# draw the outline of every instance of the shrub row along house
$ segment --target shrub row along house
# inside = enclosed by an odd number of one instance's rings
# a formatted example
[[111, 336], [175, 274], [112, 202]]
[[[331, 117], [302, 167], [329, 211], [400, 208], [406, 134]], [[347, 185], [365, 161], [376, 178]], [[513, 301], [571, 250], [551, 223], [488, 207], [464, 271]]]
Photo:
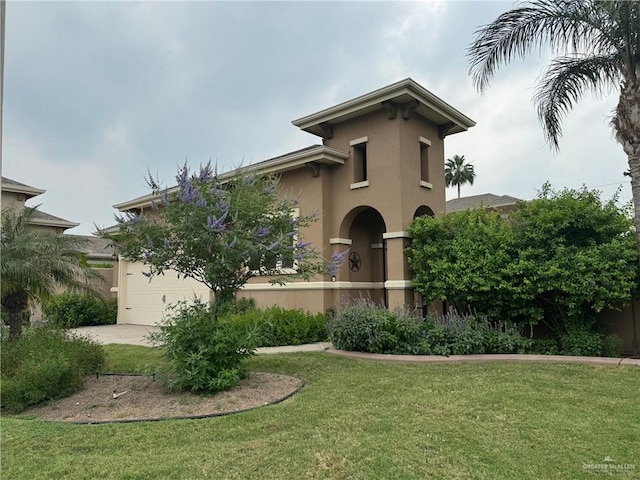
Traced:
[[[306, 230], [304, 236], [328, 261], [333, 254], [348, 252], [346, 261], [335, 275], [319, 275], [311, 281], [294, 280], [282, 286], [269, 284], [269, 278], [257, 277], [250, 280], [238, 296], [253, 298], [259, 306], [278, 305], [285, 308], [300, 308], [313, 312], [324, 312], [338, 304], [343, 297], [363, 296], [391, 307], [414, 305], [414, 293], [405, 253], [408, 226], [416, 216], [441, 214], [445, 211], [444, 140], [449, 135], [464, 132], [476, 123], [411, 79], [406, 79], [294, 121], [294, 126], [322, 138], [322, 143], [241, 168], [248, 172], [279, 175], [282, 194], [300, 197], [298, 207], [302, 216], [318, 212], [318, 220]], [[178, 278], [177, 274], [166, 273], [151, 280], [142, 275], [145, 264], [120, 258], [117, 285], [119, 323], [154, 324], [160, 321], [167, 305], [196, 295], [206, 299], [210, 294], [206, 287], [192, 280]], [[152, 196], [146, 195], [113, 206], [121, 212], [139, 213], [150, 208]], [[295, 268], [294, 264], [282, 268]]]

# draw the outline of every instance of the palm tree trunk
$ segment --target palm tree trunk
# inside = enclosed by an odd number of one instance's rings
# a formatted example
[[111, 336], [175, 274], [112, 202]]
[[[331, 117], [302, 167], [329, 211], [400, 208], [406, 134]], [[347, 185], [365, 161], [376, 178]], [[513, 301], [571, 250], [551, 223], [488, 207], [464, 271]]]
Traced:
[[459, 182], [457, 186], [458, 199], [460, 198], [461, 194], [460, 192], [461, 188], [461, 186]]
[[24, 316], [23, 315], [28, 305], [28, 296], [26, 292], [22, 291], [17, 291], [3, 297], [2, 303], [7, 312], [7, 317], [9, 328], [9, 337], [13, 339], [21, 337], [22, 332], [22, 328]]
[[616, 129], [616, 137], [621, 144], [628, 158], [629, 170], [631, 178], [632, 191], [634, 207], [634, 223], [638, 245], [638, 249], [640, 253], [640, 81], [636, 78], [627, 78], [622, 82], [619, 102], [616, 111], [616, 117], [613, 122]]

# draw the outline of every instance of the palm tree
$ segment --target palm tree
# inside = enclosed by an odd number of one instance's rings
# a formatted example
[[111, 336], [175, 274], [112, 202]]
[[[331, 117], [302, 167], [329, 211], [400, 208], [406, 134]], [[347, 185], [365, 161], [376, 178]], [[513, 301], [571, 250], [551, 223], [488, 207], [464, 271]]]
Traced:
[[640, 1], [569, 0], [531, 0], [501, 15], [492, 23], [479, 29], [468, 51], [471, 75], [475, 85], [481, 93], [485, 90], [498, 67], [541, 47], [550, 47], [557, 55], [539, 81], [534, 98], [547, 139], [553, 148], [558, 150], [562, 119], [587, 90], [599, 94], [612, 87], [620, 92], [619, 101], [611, 123], [616, 137], [628, 157], [635, 211], [634, 222], [640, 248]]
[[7, 317], [10, 338], [20, 337], [22, 330], [23, 316], [31, 302], [44, 300], [61, 288], [76, 290], [92, 291], [87, 281], [100, 276], [80, 264], [82, 256], [78, 249], [85, 243], [81, 239], [49, 231], [36, 230], [29, 225], [36, 209], [27, 207], [20, 211], [13, 209], [3, 209], [2, 214], [0, 269], [1, 280], [0, 289], [1, 307]]
[[474, 168], [474, 166], [469, 163], [465, 163], [466, 161], [464, 155], [454, 155], [452, 159], [447, 159], [445, 165], [445, 182], [447, 187], [453, 186], [457, 186], [458, 198], [460, 198], [460, 186], [466, 184], [473, 185], [476, 174]]

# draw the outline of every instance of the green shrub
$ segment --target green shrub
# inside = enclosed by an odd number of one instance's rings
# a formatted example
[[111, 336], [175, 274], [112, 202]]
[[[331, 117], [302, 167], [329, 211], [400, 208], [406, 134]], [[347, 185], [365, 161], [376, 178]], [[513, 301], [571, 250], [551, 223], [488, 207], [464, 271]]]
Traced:
[[420, 331], [424, 323], [421, 319], [416, 318], [403, 311], [391, 311], [366, 299], [355, 299], [341, 306], [340, 313], [331, 319], [328, 326], [330, 338], [334, 346], [339, 349], [375, 353], [390, 353], [405, 354], [418, 353], [420, 348]]
[[238, 299], [235, 299], [231, 302], [222, 303], [222, 304], [218, 306], [218, 317], [233, 315], [243, 314], [256, 309], [255, 299], [251, 298], [242, 298]]
[[94, 295], [65, 292], [59, 295], [53, 297], [43, 305], [43, 313], [48, 322], [55, 326], [63, 328], [73, 328], [84, 326], [115, 324], [117, 316], [117, 300], [113, 299], [105, 300]]
[[534, 339], [528, 352], [527, 353], [537, 354], [544, 355], [559, 355], [560, 351], [558, 343], [555, 339]]
[[375, 353], [454, 355], [493, 353], [524, 353], [531, 348], [531, 341], [523, 336], [521, 328], [499, 322], [491, 323], [484, 318], [469, 314], [459, 314], [453, 309], [446, 314], [433, 316], [425, 320], [416, 318], [405, 311], [391, 311], [365, 300], [357, 300], [348, 304], [330, 322], [330, 337], [335, 347], [339, 349]]
[[253, 330], [259, 338], [257, 346], [268, 346], [297, 345], [327, 340], [326, 321], [326, 315], [322, 314], [313, 315], [300, 309], [287, 310], [274, 305], [266, 310], [256, 309], [249, 309], [243, 312], [225, 316], [219, 321], [223, 323], [233, 325], [238, 328]]
[[235, 324], [218, 321], [208, 305], [197, 300], [192, 304], [181, 302], [171, 307], [173, 311], [160, 327], [160, 331], [150, 336], [151, 340], [165, 348], [165, 354], [172, 366], [175, 377], [171, 386], [184, 390], [200, 393], [213, 393], [230, 388], [247, 375], [241, 361], [253, 354], [257, 341], [256, 333], [246, 328], [238, 328]]
[[96, 372], [104, 366], [105, 356], [100, 345], [86, 338], [65, 335], [63, 331], [47, 327], [33, 327], [26, 330], [20, 338], [11, 340], [2, 337], [2, 354], [0, 364], [0, 373], [2, 381], [2, 388], [0, 392], [0, 401], [3, 411], [10, 413], [17, 413], [31, 406], [47, 400], [53, 400], [67, 396], [78, 390], [82, 386], [84, 375]]
[[575, 356], [600, 356], [603, 348], [603, 335], [599, 333], [591, 331], [589, 329], [581, 327], [574, 327], [566, 333], [560, 336], [559, 341], [563, 354]]
[[601, 353], [603, 357], [621, 357], [622, 353], [622, 340], [616, 335], [608, 335], [603, 338], [602, 344], [602, 349]]
[[297, 345], [322, 341], [327, 339], [326, 324], [326, 316], [322, 314], [313, 315], [300, 309], [293, 310], [288, 310], [275, 306], [267, 309], [264, 312], [261, 331], [264, 341], [263, 346]]

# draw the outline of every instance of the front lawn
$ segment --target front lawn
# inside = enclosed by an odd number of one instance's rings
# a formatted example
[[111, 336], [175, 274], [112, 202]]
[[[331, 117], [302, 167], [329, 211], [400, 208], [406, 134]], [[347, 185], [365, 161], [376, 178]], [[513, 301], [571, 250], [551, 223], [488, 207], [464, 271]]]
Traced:
[[[606, 455], [619, 464], [635, 465], [636, 469], [614, 474], [618, 478], [634, 478], [640, 474], [640, 411], [638, 407], [639, 368], [529, 363], [437, 364], [402, 364], [352, 360], [320, 353], [263, 355], [250, 360], [251, 370], [300, 375], [308, 384], [299, 394], [281, 404], [237, 415], [207, 419], [90, 426], [49, 423], [18, 417], [2, 419], [2, 477], [14, 479], [198, 479], [202, 478], [283, 479], [321, 478], [336, 479], [583, 479], [603, 476], [584, 466], [604, 463]], [[109, 369], [119, 371], [158, 361], [157, 351], [147, 347], [107, 346]]]

